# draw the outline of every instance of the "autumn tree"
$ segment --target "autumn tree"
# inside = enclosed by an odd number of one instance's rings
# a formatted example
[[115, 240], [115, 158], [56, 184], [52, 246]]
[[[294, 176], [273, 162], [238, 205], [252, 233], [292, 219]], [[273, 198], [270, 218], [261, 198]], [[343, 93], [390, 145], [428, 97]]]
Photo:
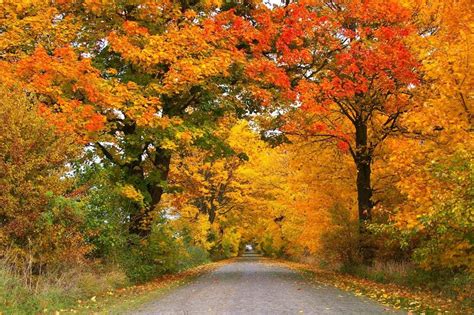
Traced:
[[343, 151], [347, 150], [352, 155], [357, 171], [357, 182], [359, 218], [362, 227], [365, 221], [370, 220], [374, 202], [373, 197], [372, 166], [376, 150], [386, 138], [400, 131], [399, 122], [401, 117], [409, 111], [411, 90], [419, 83], [416, 72], [417, 63], [405, 41], [412, 30], [410, 26], [410, 11], [395, 1], [348, 1], [323, 2], [315, 1], [298, 1], [273, 10], [262, 9], [254, 15], [257, 31], [253, 38], [254, 42], [248, 44], [256, 55], [268, 58], [256, 58], [254, 62], [267, 70], [256, 74], [254, 78], [264, 86], [270, 85], [294, 107], [296, 114], [288, 116], [284, 130], [291, 134], [301, 134], [315, 141], [335, 142]]
[[[227, 34], [228, 13], [214, 14], [219, 3], [210, 1], [139, 1], [135, 2], [64, 1], [56, 3], [31, 2], [19, 5], [8, 1], [2, 11], [5, 39], [2, 43], [2, 67], [9, 70], [5, 81], [11, 84], [19, 79], [28, 92], [39, 96], [41, 114], [64, 131], [77, 133], [82, 143], [91, 143], [99, 156], [112, 162], [119, 169], [117, 180], [143, 197], [143, 201], [130, 214], [130, 232], [145, 237], [150, 229], [151, 212], [158, 204], [165, 189], [172, 155], [182, 146], [207, 137], [199, 143], [212, 142], [212, 131], [215, 120], [226, 112], [241, 107], [239, 99], [230, 97], [233, 83], [240, 74], [238, 64], [242, 59], [237, 40]], [[28, 29], [33, 22], [36, 41], [16, 41], [14, 34], [19, 29], [18, 37], [29, 37]], [[56, 36], [47, 37], [52, 28], [59, 30]], [[237, 4], [228, 3], [229, 8]]]
[[262, 144], [262, 141], [258, 139], [258, 135], [250, 130], [246, 121], [238, 121], [234, 118], [224, 117], [219, 123], [220, 128], [216, 129], [213, 135], [221, 141], [206, 149], [202, 147], [191, 146], [174, 157], [172, 161], [169, 182], [170, 188], [163, 205], [174, 215], [178, 217], [177, 225], [184, 226], [192, 235], [195, 243], [218, 255], [225, 253], [227, 257], [231, 253], [236, 254], [239, 249], [242, 230], [242, 217], [246, 215], [248, 205], [245, 198], [247, 194], [254, 190], [253, 184], [249, 179], [239, 176], [240, 169], [256, 156], [255, 151], [251, 149]]
[[314, 144], [295, 136], [288, 136], [291, 142], [272, 148], [263, 149], [257, 160], [241, 167], [239, 175], [255, 184], [245, 197], [247, 209], [243, 216], [243, 222], [246, 226], [244, 237], [257, 243], [264, 252], [270, 255], [286, 255], [303, 259], [316, 256], [319, 261], [334, 264], [358, 261], [357, 245], [358, 233], [356, 219], [357, 215], [353, 205], [358, 198], [352, 183], [356, 175], [352, 168], [351, 158], [336, 148], [320, 143]]
[[0, 256], [25, 273], [25, 279], [29, 280], [32, 273], [38, 274], [52, 266], [62, 266], [83, 260], [84, 256], [90, 249], [81, 232], [82, 223], [84, 218], [80, 203], [69, 196], [72, 180], [65, 175], [69, 170], [66, 164], [77, 156], [79, 149], [72, 138], [68, 138], [35, 113], [36, 104], [22, 95], [21, 91], [0, 87], [0, 93], [0, 161], [0, 201], [2, 205], [0, 212]]
[[235, 186], [235, 176], [234, 172], [245, 162], [246, 157], [245, 153], [234, 153], [230, 147], [227, 152], [220, 156], [207, 151], [196, 149], [192, 152], [182, 153], [173, 171], [173, 175], [169, 185], [175, 184], [179, 185], [179, 190], [188, 195], [185, 199], [185, 203], [198, 209], [198, 212], [206, 216], [211, 224], [215, 221], [217, 216], [233, 210], [235, 204], [231, 197], [233, 193], [237, 193], [239, 188]]
[[410, 38], [410, 44], [423, 62], [420, 67], [424, 84], [417, 89], [414, 99], [415, 105], [409, 116], [403, 118], [404, 136], [391, 139], [387, 144], [388, 154], [387, 172], [393, 171], [395, 179], [394, 183], [403, 198], [390, 212], [391, 218], [388, 225], [400, 239], [405, 248], [410, 251], [416, 261], [425, 269], [455, 268], [473, 270], [472, 244], [470, 234], [474, 224], [472, 218], [472, 154], [473, 150], [472, 107], [472, 90], [474, 83], [472, 76], [472, 50], [470, 46], [472, 39], [472, 27], [468, 22], [473, 19], [469, 9], [471, 5], [468, 1], [451, 2], [435, 1], [428, 4], [422, 1], [413, 1], [417, 30], [425, 36]]

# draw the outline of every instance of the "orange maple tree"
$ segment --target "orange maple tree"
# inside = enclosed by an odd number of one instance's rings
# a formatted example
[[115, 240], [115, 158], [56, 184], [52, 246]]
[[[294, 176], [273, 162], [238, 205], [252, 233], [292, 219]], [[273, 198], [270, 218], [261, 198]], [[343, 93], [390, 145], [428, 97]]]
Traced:
[[374, 204], [371, 177], [371, 168], [376, 150], [387, 137], [401, 131], [400, 118], [410, 111], [411, 90], [419, 83], [417, 72], [418, 62], [405, 41], [413, 30], [410, 21], [410, 10], [395, 1], [378, 1], [341, 0], [337, 1], [297, 1], [272, 10], [263, 6], [253, 14], [255, 27], [245, 40], [254, 58], [248, 66], [247, 72], [255, 83], [254, 92], [257, 97], [261, 97], [263, 105], [272, 102], [289, 111], [283, 131], [308, 137], [314, 141], [327, 141], [337, 144], [341, 150], [351, 152], [357, 170], [357, 181], [359, 218], [362, 223], [370, 218]]

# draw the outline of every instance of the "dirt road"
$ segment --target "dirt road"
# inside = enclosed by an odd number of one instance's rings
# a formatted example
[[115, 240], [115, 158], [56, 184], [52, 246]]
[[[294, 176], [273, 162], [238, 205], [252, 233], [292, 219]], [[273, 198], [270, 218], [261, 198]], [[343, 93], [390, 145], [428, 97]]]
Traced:
[[190, 283], [174, 290], [157, 300], [145, 305], [130, 314], [398, 314], [404, 314], [402, 312], [390, 310], [374, 301], [361, 297], [357, 297], [350, 293], [342, 291], [336, 288], [307, 282], [300, 274], [292, 270], [263, 263], [258, 257], [242, 257], [235, 262], [224, 266], [210, 273], [203, 275]]

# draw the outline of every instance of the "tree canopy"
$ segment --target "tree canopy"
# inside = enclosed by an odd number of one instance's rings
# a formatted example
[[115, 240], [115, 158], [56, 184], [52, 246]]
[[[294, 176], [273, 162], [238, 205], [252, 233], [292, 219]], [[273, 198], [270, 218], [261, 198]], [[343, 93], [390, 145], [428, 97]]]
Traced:
[[474, 271], [473, 140], [473, 7], [469, 0], [301, 0], [270, 4], [259, 1], [180, 0], [2, 0], [0, 10], [0, 192], [0, 258], [13, 256], [16, 269], [26, 265], [35, 276], [54, 266], [98, 260], [118, 262], [134, 282], [213, 259], [236, 256], [250, 243], [267, 255], [301, 259], [315, 256], [325, 265], [369, 264], [379, 261], [406, 261], [424, 271], [469, 272]]

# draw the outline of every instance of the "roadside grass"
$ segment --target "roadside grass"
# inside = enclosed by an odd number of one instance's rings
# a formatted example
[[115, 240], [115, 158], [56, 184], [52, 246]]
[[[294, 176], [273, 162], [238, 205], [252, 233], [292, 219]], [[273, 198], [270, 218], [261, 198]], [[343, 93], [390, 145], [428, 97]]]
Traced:
[[474, 304], [474, 275], [467, 272], [456, 272], [448, 270], [428, 271], [419, 269], [412, 265], [407, 263], [393, 262], [378, 262], [376, 261], [373, 266], [358, 265], [354, 266], [342, 266], [341, 272], [347, 274], [385, 284], [391, 283], [410, 288], [411, 290], [426, 291], [432, 292], [452, 300], [456, 300], [467, 307]]
[[[266, 260], [265, 263], [278, 265], [299, 271], [308, 280], [322, 284], [331, 285], [346, 291], [351, 291], [357, 296], [365, 296], [377, 301], [382, 304], [393, 308], [405, 310], [410, 314], [423, 314], [427, 315], [436, 314], [474, 314], [474, 305], [469, 293], [455, 299], [444, 291], [433, 291], [426, 288], [412, 287], [391, 282], [397, 276], [402, 283], [407, 280], [400, 280], [405, 279], [402, 275], [409, 270], [406, 266], [394, 266], [390, 267], [394, 277], [384, 276], [383, 281], [374, 281], [380, 279], [382, 271], [377, 267], [373, 270], [365, 270], [357, 275], [326, 270], [307, 264], [283, 260]], [[467, 286], [465, 290], [471, 290], [472, 286]], [[407, 272], [405, 276], [411, 276]], [[369, 279], [372, 275], [375, 279]], [[387, 275], [391, 272], [385, 272]], [[456, 285], [450, 288], [456, 288]]]
[[98, 293], [128, 285], [128, 282], [123, 272], [113, 266], [87, 266], [78, 266], [74, 269], [58, 271], [52, 271], [39, 277], [35, 276], [30, 273], [16, 273], [4, 265], [0, 265], [0, 314], [10, 314], [14, 315], [48, 313], [53, 313], [58, 310], [69, 308], [75, 305], [77, 300], [85, 296], [92, 296]]
[[138, 285], [134, 285], [101, 293], [86, 300], [79, 300], [75, 308], [71, 308], [67, 310], [60, 310], [59, 314], [66, 314], [70, 313], [81, 314], [124, 314], [160, 297], [169, 291], [185, 284], [204, 274], [213, 270], [232, 261], [231, 259], [209, 263], [186, 270], [178, 273], [161, 276], [151, 281]]
[[204, 264], [178, 273], [161, 276], [151, 281], [138, 285], [132, 285], [120, 269], [109, 266], [89, 266], [54, 274], [49, 274], [36, 280], [33, 285], [29, 285], [30, 280], [13, 272], [4, 266], [0, 266], [0, 315], [47, 314], [121, 314], [157, 298], [170, 290], [188, 282], [205, 273], [229, 262], [229, 260]]

